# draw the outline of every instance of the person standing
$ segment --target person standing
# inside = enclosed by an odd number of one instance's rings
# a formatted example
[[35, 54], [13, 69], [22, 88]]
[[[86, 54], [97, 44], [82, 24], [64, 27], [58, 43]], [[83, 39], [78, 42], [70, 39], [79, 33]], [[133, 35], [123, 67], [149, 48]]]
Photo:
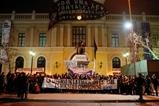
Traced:
[[145, 81], [144, 76], [140, 73], [139, 72], [139, 77], [137, 77], [135, 83], [136, 81], [136, 88], [138, 92], [137, 94], [139, 95], [139, 101], [143, 101], [144, 100], [143, 97], [143, 87], [145, 83]]
[[19, 89], [19, 95], [21, 99], [25, 99], [23, 98], [27, 99], [28, 89], [28, 79], [25, 73], [23, 72], [21, 73], [20, 74], [20, 75], [18, 79], [19, 87], [18, 85]]
[[1, 74], [0, 72], [0, 94], [4, 92], [4, 86], [5, 76], [3, 71]]
[[145, 93], [147, 93], [147, 95], [150, 95], [151, 91], [151, 79], [147, 74], [146, 78], [145, 82], [146, 80]]
[[158, 96], [158, 80], [155, 74], [153, 74], [152, 77], [152, 81], [155, 92], [156, 96]]

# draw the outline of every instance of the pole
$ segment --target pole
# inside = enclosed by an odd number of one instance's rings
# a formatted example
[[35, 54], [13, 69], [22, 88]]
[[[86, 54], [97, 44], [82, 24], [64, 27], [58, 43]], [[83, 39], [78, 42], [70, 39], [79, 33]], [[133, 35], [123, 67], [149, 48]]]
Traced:
[[132, 1], [128, 0], [128, 2], [129, 14], [130, 22], [132, 22], [132, 17], [131, 6], [131, 2]]
[[[136, 55], [135, 46], [134, 45], [136, 44], [133, 44], [131, 51], [132, 49], [131, 53], [132, 51], [132, 56], [133, 60], [132, 58], [133, 66], [134, 76], [136, 76], [136, 64], [135, 66], [136, 59]], [[131, 0], [128, 0], [129, 16], [130, 21], [132, 24], [132, 17], [131, 4]], [[133, 29], [133, 28], [132, 26], [130, 33], [133, 34], [134, 34]], [[134, 36], [132, 34], [131, 36], [133, 36], [132, 38], [133, 38], [132, 42], [133, 40], [134, 42], [134, 37]]]
[[33, 63], [33, 55], [31, 58], [31, 73], [32, 75], [32, 71]]
[[126, 66], [128, 64], [128, 60], [126, 56], [125, 58], [125, 60]]

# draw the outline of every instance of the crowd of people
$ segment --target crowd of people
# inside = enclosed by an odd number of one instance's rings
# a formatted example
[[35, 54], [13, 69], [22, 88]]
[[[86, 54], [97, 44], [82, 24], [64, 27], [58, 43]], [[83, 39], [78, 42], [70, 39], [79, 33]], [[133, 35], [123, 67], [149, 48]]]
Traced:
[[[27, 97], [28, 92], [31, 93], [38, 93], [43, 92], [42, 84], [45, 76], [46, 77], [57, 79], [68, 79], [95, 80], [104, 80], [117, 79], [117, 88], [115, 93], [131, 95], [139, 95], [141, 96], [140, 99], [142, 99], [142, 96], [143, 94], [150, 95], [154, 95], [158, 96], [158, 88], [159, 82], [157, 76], [154, 74], [151, 76], [148, 75], [146, 76], [141, 75], [143, 74], [139, 74], [139, 77], [130, 76], [122, 75], [109, 75], [111, 76], [100, 75], [97, 73], [93, 74], [92, 76], [86, 75], [77, 75], [79, 74], [73, 75], [73, 76], [67, 73], [61, 75], [57, 74], [51, 75], [47, 75], [43, 73], [38, 73], [33, 75], [29, 74], [25, 74], [24, 72], [20, 73], [12, 73], [10, 72], [6, 75], [4, 75], [4, 72], [1, 72], [0, 75], [0, 93], [17, 93], [17, 97], [18, 97], [22, 99], [26, 99]], [[111, 92], [111, 89], [110, 90]]]

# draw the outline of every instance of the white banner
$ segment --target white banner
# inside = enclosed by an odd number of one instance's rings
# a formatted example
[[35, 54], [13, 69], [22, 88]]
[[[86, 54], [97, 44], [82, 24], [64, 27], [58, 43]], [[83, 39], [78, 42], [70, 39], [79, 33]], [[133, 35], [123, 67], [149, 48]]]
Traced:
[[10, 32], [11, 28], [11, 21], [7, 20], [6, 19], [2, 25], [2, 45], [5, 44], [9, 43]]
[[57, 79], [56, 79], [45, 77], [42, 85], [42, 88], [60, 88], [60, 84]]
[[64, 89], [82, 90], [106, 90], [117, 89], [117, 79], [107, 80], [89, 80], [73, 79], [57, 79], [45, 77], [42, 85], [42, 88], [49, 88]]

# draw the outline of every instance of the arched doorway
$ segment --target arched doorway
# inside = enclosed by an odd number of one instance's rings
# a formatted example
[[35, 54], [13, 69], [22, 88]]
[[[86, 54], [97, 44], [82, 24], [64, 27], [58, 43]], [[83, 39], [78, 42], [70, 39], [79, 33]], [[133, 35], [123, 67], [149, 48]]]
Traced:
[[46, 61], [45, 57], [41, 56], [37, 59], [37, 68], [44, 68], [44, 73], [45, 71]]
[[111, 67], [116, 68], [120, 68], [121, 67], [121, 63], [119, 58], [118, 57], [114, 57], [112, 60], [112, 64], [113, 66]]
[[23, 68], [24, 66], [24, 58], [20, 56], [19, 57], [18, 56], [16, 60], [15, 64], [16, 62], [15, 69], [15, 73], [18, 68]]

